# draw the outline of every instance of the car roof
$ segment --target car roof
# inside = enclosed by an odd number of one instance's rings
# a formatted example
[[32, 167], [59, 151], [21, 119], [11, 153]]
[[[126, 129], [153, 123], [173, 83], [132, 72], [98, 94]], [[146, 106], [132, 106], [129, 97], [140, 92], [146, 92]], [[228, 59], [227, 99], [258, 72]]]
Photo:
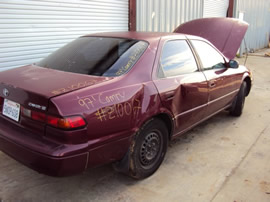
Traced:
[[175, 33], [157, 32], [143, 32], [131, 31], [128, 31], [124, 32], [109, 32], [97, 33], [89, 34], [82, 37], [91, 37], [95, 36], [102, 37], [112, 37], [127, 38], [139, 40], [143, 40], [148, 41], [158, 40], [163, 37], [173, 37], [171, 38], [182, 36], [182, 38], [186, 38], [186, 35], [184, 34]]

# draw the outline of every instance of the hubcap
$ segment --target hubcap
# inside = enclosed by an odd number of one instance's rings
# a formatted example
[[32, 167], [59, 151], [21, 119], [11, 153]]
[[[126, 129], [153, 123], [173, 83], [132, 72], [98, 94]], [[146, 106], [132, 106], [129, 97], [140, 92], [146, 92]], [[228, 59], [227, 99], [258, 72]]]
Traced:
[[161, 139], [158, 133], [154, 132], [152, 132], [148, 134], [143, 141], [140, 151], [140, 160], [142, 165], [145, 166], [151, 166], [153, 162], [154, 162], [159, 159], [157, 158], [160, 154], [160, 151]]

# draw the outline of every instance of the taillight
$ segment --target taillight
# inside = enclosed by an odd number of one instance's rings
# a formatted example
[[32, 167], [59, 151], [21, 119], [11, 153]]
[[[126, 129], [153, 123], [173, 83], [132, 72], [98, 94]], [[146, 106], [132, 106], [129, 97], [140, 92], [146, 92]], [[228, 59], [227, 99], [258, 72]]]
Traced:
[[23, 108], [22, 106], [21, 109], [21, 114], [26, 117], [31, 118], [31, 110]]
[[58, 124], [59, 118], [51, 116], [48, 116], [47, 119], [47, 124], [52, 125], [50, 126], [58, 127]]
[[33, 120], [40, 121], [57, 128], [69, 130], [72, 129], [80, 128], [86, 126], [86, 123], [84, 119], [80, 116], [73, 116], [61, 118], [53, 116], [48, 115], [48, 116], [44, 113], [30, 110], [28, 109], [22, 108], [22, 110], [21, 111], [23, 116], [30, 118]]
[[46, 114], [40, 112], [32, 111], [31, 112], [31, 117], [34, 121], [35, 120], [42, 122], [45, 122], [46, 120]]
[[47, 119], [47, 124], [48, 124], [55, 127], [65, 129], [73, 129], [82, 127], [86, 125], [86, 123], [84, 119], [80, 116], [74, 116], [62, 118], [52, 117], [54, 116], [48, 116]]

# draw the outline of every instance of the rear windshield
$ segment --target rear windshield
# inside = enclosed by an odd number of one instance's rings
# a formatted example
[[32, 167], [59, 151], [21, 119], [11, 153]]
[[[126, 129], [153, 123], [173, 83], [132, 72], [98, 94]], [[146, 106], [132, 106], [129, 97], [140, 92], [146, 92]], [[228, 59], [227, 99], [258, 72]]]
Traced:
[[119, 76], [129, 71], [144, 52], [148, 45], [147, 42], [130, 39], [117, 38], [99, 37], [82, 37], [75, 40], [56, 51], [38, 63], [36, 64], [39, 66], [63, 71], [84, 74], [89, 75], [102, 76], [106, 76], [110, 77]]

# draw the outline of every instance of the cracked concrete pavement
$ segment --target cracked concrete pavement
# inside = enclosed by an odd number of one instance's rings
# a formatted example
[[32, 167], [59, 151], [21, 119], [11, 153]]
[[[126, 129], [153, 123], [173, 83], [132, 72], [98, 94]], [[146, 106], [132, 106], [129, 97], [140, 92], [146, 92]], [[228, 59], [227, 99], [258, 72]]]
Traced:
[[[0, 201], [128, 201], [193, 201], [206, 202], [210, 201], [217, 202], [251, 202], [255, 201], [270, 202], [270, 79], [270, 58], [262, 56], [270, 49], [264, 49], [248, 57], [246, 66], [252, 70], [254, 77], [254, 83], [253, 88], [246, 102], [243, 115], [239, 118], [229, 116], [227, 112], [223, 112], [196, 127], [185, 135], [171, 142], [165, 160], [157, 172], [147, 179], [139, 181], [133, 180], [114, 171], [110, 165], [88, 170], [80, 175], [63, 178], [54, 178], [39, 174], [22, 165], [1, 152], [0, 153]], [[240, 58], [240, 64], [243, 64], [244, 58]]]

